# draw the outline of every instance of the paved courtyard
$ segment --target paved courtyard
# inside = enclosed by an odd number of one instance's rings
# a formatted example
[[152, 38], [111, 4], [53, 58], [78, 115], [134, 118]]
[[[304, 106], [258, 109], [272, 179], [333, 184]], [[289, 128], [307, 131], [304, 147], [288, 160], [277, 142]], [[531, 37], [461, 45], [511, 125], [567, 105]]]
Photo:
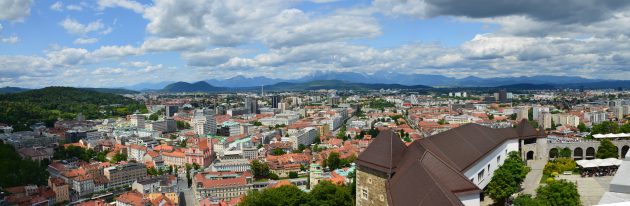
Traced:
[[578, 188], [578, 193], [579, 191], [581, 201], [583, 205], [594, 205], [598, 204], [598, 203], [601, 198], [603, 194], [609, 190], [609, 185], [613, 177], [614, 176], [596, 177], [589, 177], [583, 178], [578, 175], [560, 175], [558, 179], [564, 179], [577, 184]]

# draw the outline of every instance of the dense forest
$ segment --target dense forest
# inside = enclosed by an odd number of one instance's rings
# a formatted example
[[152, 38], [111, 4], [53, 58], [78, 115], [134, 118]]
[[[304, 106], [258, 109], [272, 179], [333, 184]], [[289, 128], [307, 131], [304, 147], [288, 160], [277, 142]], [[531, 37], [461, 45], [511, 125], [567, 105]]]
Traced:
[[74, 119], [78, 113], [83, 113], [87, 119], [104, 118], [127, 115], [135, 112], [146, 113], [147, 109], [144, 105], [132, 99], [114, 94], [97, 92], [92, 90], [67, 87], [48, 87], [46, 88], [26, 91], [18, 93], [0, 95], [0, 123], [12, 125], [16, 131], [29, 130], [28, 125], [38, 122], [44, 122], [48, 126], [52, 126], [57, 119]]
[[0, 143], [0, 188], [19, 186], [29, 184], [46, 185], [48, 177], [48, 173], [45, 169], [47, 164], [46, 162], [41, 163], [27, 159], [22, 159], [15, 149], [11, 145]]

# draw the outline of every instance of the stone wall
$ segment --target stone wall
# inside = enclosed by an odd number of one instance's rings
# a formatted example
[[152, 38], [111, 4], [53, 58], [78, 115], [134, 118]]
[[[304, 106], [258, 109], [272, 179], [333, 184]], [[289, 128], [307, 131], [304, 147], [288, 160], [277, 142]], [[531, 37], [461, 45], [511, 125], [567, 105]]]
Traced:
[[[385, 173], [380, 172], [367, 168], [363, 167], [359, 167], [357, 171], [356, 177], [357, 181], [356, 186], [356, 206], [388, 206], [386, 187], [387, 177]], [[364, 196], [367, 192], [367, 198]]]

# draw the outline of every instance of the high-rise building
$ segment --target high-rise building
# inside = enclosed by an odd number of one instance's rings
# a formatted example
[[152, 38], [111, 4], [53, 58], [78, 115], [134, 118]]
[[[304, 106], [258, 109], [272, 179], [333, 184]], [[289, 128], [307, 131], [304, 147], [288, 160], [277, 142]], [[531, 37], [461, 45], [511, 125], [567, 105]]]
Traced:
[[526, 119], [528, 119], [528, 115], [529, 107], [520, 107], [519, 109], [518, 107], [517, 116], [517, 120]]
[[258, 103], [256, 99], [254, 98], [249, 97], [245, 98], [245, 108], [249, 114], [255, 114], [259, 113], [258, 107]]
[[132, 114], [134, 115], [131, 115], [131, 125], [138, 128], [145, 128], [145, 117], [141, 115], [136, 114]]
[[177, 112], [178, 112], [179, 107], [174, 105], [168, 105], [170, 106], [166, 106], [165, 111], [167, 117], [171, 117]]
[[539, 116], [539, 120], [538, 121], [539, 125], [543, 127], [544, 129], [548, 129], [552, 127], [552, 114], [548, 112], [544, 112]]
[[204, 136], [208, 134], [212, 134], [212, 135], [216, 134], [216, 121], [214, 116], [211, 111], [213, 110], [204, 109], [200, 109], [202, 110], [196, 110], [194, 113], [193, 122], [195, 126], [195, 130], [198, 135], [200, 136]]
[[280, 97], [278, 96], [271, 96], [271, 107], [274, 108], [278, 108], [278, 104], [280, 101]]

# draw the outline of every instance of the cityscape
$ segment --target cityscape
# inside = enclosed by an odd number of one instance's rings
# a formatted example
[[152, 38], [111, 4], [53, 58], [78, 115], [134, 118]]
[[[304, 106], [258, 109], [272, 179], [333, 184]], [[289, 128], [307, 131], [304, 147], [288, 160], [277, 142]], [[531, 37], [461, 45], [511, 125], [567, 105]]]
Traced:
[[0, 0], [0, 206], [47, 206], [68, 205], [91, 206], [303, 206], [451, 206], [615, 206], [630, 205], [630, 33], [630, 2], [606, 0], [524, 1], [380, 0], [255, 0], [80, 0], [72, 1]]

